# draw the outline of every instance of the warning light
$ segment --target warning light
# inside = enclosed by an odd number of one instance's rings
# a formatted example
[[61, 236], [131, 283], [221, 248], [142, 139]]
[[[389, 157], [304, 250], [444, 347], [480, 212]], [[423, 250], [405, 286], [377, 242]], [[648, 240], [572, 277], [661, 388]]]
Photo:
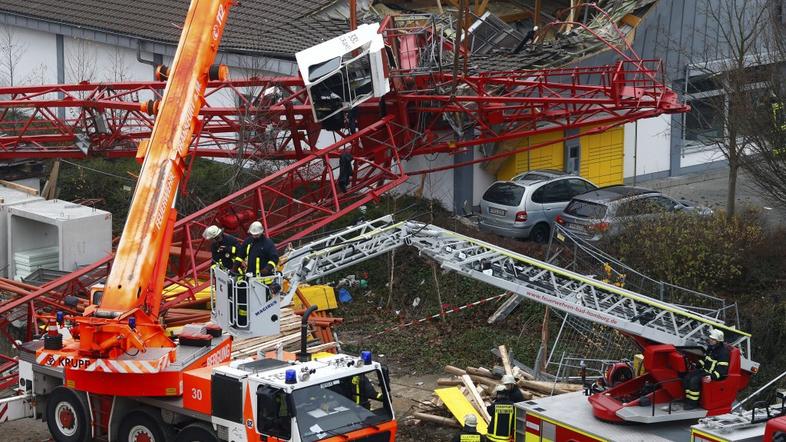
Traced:
[[287, 369], [285, 373], [285, 383], [288, 384], [294, 384], [297, 382], [296, 377], [296, 371], [293, 369]]

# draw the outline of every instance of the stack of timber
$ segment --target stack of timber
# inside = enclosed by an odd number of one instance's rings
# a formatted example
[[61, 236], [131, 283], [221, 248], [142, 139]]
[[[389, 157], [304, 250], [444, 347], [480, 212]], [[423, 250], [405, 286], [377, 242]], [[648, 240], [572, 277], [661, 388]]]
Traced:
[[502, 375], [509, 374], [513, 376], [525, 400], [582, 390], [582, 385], [563, 383], [558, 383], [535, 380], [533, 376], [517, 367], [512, 367], [505, 346], [500, 346], [499, 351], [502, 365], [490, 369], [482, 367], [471, 367], [461, 368], [449, 365], [444, 367], [444, 371], [448, 376], [439, 378], [431, 403], [423, 404], [421, 411], [414, 412], [413, 417], [419, 421], [449, 426], [459, 427], [463, 425], [466, 414], [475, 414], [478, 419], [478, 432], [485, 434], [490, 418], [487, 408], [494, 401], [494, 391], [497, 386], [502, 384]]
[[[274, 350], [280, 345], [287, 351], [299, 351], [300, 343], [300, 332], [301, 316], [294, 313], [293, 309], [289, 308], [282, 308], [280, 316], [280, 331], [279, 335], [251, 338], [234, 341], [232, 345], [232, 358], [235, 359], [248, 357]], [[335, 341], [323, 344], [315, 345], [308, 348], [309, 353], [332, 350], [336, 345]]]

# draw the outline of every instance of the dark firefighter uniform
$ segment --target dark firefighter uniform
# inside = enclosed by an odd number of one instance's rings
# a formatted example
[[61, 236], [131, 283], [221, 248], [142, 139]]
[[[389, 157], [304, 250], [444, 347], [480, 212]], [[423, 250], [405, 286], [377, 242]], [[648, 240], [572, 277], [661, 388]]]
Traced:
[[228, 270], [234, 270], [242, 260], [239, 256], [240, 248], [241, 245], [238, 239], [228, 234], [222, 234], [220, 239], [213, 241], [211, 247], [213, 265], [217, 265], [223, 269]]
[[479, 433], [477, 431], [475, 427], [467, 427], [465, 426], [460, 433], [454, 436], [451, 442], [486, 442], [489, 440]]
[[347, 391], [347, 397], [351, 398], [355, 403], [367, 409], [371, 408], [370, 399], [382, 400], [382, 393], [377, 391], [365, 375], [354, 375], [349, 380], [348, 385], [345, 384], [345, 391]]
[[701, 391], [702, 377], [709, 376], [712, 381], [722, 380], [727, 376], [729, 367], [730, 355], [729, 350], [723, 342], [719, 342], [714, 345], [708, 347], [704, 357], [698, 361], [699, 369], [689, 372], [684, 379], [685, 397], [689, 404], [697, 406], [700, 398]]
[[278, 253], [275, 245], [273, 241], [263, 235], [257, 238], [250, 237], [246, 239], [242, 245], [241, 250], [242, 256], [246, 259], [247, 265], [246, 272], [250, 273], [255, 277], [269, 276], [273, 274], [278, 263]]
[[515, 435], [515, 421], [516, 417], [514, 404], [507, 394], [498, 394], [496, 400], [486, 408], [491, 418], [488, 428], [487, 435], [488, 442], [508, 442], [512, 440]]

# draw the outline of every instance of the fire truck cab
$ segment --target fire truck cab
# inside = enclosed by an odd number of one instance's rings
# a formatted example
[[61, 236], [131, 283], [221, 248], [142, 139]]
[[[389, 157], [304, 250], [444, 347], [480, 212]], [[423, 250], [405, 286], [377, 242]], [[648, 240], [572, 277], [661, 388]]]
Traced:
[[332, 436], [364, 441], [395, 441], [396, 424], [389, 396], [389, 382], [381, 365], [371, 360], [371, 352], [364, 352], [362, 357], [326, 354], [311, 361], [299, 362], [268, 358], [238, 360], [209, 370], [198, 370], [184, 375], [184, 408], [207, 415], [222, 440], [245, 441], [259, 440], [305, 442], [328, 439]]

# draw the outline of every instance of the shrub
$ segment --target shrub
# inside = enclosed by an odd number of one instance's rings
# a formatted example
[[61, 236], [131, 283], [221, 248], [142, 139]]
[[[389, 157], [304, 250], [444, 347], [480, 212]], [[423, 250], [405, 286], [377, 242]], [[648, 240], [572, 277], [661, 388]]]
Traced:
[[625, 226], [620, 235], [608, 239], [604, 248], [634, 268], [641, 269], [651, 277], [700, 291], [724, 292], [741, 284], [753, 264], [749, 259], [765, 244], [766, 236], [758, 216], [751, 214], [728, 219], [721, 212], [705, 218], [683, 212]]

